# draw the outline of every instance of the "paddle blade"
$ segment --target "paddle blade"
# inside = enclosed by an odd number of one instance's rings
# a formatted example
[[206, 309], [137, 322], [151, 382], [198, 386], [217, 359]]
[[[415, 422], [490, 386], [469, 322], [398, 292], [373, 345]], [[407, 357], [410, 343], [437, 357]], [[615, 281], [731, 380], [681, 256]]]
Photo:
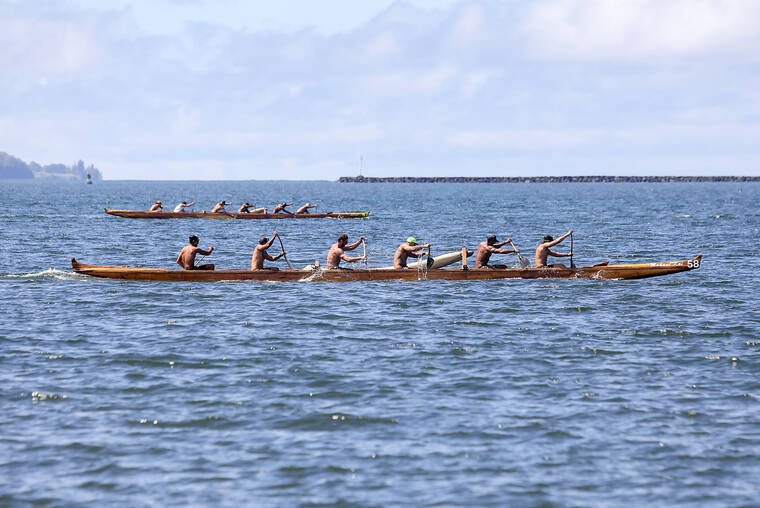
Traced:
[[518, 254], [518, 260], [521, 268], [527, 268], [531, 267], [530, 262], [527, 258], [520, 254]]
[[427, 268], [432, 268], [432, 267], [434, 263], [435, 262], [433, 257], [428, 255], [426, 262], [426, 263]]

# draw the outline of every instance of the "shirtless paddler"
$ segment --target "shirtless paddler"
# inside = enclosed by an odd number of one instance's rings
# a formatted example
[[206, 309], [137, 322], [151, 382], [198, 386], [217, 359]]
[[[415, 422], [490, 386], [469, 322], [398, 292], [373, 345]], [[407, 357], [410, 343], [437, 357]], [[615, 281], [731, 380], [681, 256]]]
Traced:
[[407, 257], [420, 258], [426, 253], [418, 253], [419, 250], [431, 247], [431, 243], [423, 244], [418, 244], [418, 241], [413, 237], [409, 237], [406, 242], [401, 244], [397, 249], [394, 256], [394, 268], [407, 268]]
[[340, 261], [353, 262], [367, 259], [365, 256], [351, 257], [345, 254], [345, 251], [355, 250], [362, 242], [365, 238], [362, 236], [359, 240], [352, 244], [348, 245], [348, 237], [346, 234], [342, 234], [338, 237], [338, 241], [332, 245], [328, 253], [327, 260], [327, 265], [328, 269], [340, 269]]
[[214, 264], [206, 264], [198, 266], [195, 266], [195, 258], [198, 253], [204, 256], [208, 255], [215, 249], [211, 245], [206, 252], [198, 247], [199, 239], [196, 235], [191, 235], [189, 238], [189, 244], [182, 249], [178, 257], [176, 262], [186, 270], [214, 270], [215, 266]]
[[544, 237], [543, 242], [537, 247], [535, 255], [535, 263], [537, 268], [566, 268], [566, 265], [560, 263], [547, 265], [548, 256], [559, 257], [569, 257], [573, 255], [572, 251], [568, 253], [558, 253], [549, 249], [558, 244], [572, 234], [574, 230], [569, 230], [568, 232], [555, 240], [552, 236], [548, 235]]
[[510, 249], [499, 249], [504, 245], [512, 242], [512, 237], [502, 242], [497, 242], [497, 239], [495, 235], [489, 235], [486, 241], [482, 242], [479, 244], [476, 256], [476, 268], [506, 268], [506, 265], [499, 265], [489, 266], [488, 263], [492, 254], [497, 253], [501, 254], [518, 253], [520, 252], [518, 250]]
[[[260, 270], [264, 269], [264, 260], [274, 261], [286, 255], [285, 251], [275, 256], [268, 255], [267, 249], [271, 247], [275, 240], [279, 235], [277, 229], [273, 233], [271, 240], [265, 237], [261, 237], [259, 241], [259, 245], [256, 246], [253, 253], [251, 261], [251, 270]], [[267, 270], [277, 271], [278, 267], [266, 267]]]

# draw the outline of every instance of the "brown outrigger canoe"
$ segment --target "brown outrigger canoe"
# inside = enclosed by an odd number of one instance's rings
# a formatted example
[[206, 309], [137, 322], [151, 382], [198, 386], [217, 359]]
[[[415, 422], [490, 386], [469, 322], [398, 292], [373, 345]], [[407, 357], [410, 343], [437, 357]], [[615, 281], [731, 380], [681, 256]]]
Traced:
[[237, 270], [195, 271], [158, 269], [152, 268], [96, 266], [78, 263], [73, 257], [71, 261], [74, 272], [97, 277], [119, 279], [157, 281], [211, 281], [234, 280], [269, 281], [368, 281], [429, 279], [434, 280], [484, 280], [517, 278], [536, 279], [634, 279], [658, 276], [692, 270], [700, 267], [702, 254], [692, 259], [672, 262], [614, 265], [602, 264], [593, 266], [572, 268], [510, 268], [430, 269], [426, 270], [400, 269], [276, 270]]
[[293, 214], [277, 213], [278, 214], [255, 212], [247, 213], [227, 212], [229, 213], [193, 212], [146, 211], [132, 210], [119, 210], [106, 208], [105, 211], [108, 214], [126, 218], [147, 219], [184, 219], [188, 218], [203, 219], [279, 219], [334, 218], [364, 218], [369, 216], [370, 212], [338, 212]]

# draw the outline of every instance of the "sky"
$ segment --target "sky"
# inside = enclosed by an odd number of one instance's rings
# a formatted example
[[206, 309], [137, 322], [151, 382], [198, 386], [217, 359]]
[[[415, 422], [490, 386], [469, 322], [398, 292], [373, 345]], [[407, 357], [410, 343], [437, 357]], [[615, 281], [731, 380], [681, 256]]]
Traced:
[[251, 0], [35, 0], [0, 0], [0, 149], [28, 162], [70, 164], [80, 159], [99, 168], [106, 179], [205, 180], [319, 180], [358, 175], [361, 161], [364, 176], [706, 175], [760, 175], [760, 2], [753, 0], [361, 0], [282, 0], [278, 2]]

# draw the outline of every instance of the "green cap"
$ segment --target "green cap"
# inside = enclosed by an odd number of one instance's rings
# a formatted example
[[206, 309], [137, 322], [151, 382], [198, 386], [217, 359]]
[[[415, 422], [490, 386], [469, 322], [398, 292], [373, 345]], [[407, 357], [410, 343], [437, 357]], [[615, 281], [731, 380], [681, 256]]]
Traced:
[[418, 243], [416, 239], [415, 238], [410, 236], [410, 237], [407, 238], [407, 242], [416, 244]]

